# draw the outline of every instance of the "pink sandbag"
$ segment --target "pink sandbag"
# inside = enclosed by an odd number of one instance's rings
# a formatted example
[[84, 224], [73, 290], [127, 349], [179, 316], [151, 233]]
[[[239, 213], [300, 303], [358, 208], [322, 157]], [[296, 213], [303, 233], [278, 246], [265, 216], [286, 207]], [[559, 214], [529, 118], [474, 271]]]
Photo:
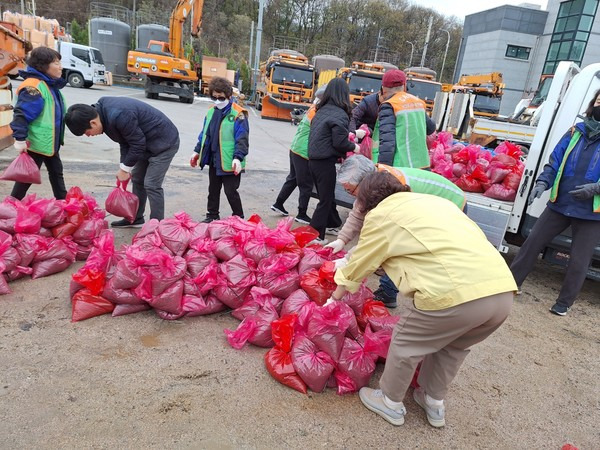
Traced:
[[268, 290], [274, 295], [281, 298], [286, 298], [300, 287], [300, 277], [296, 269], [292, 269], [281, 274], [273, 273], [259, 273], [257, 283], [259, 286]]
[[516, 191], [518, 188], [522, 177], [522, 173], [516, 172], [510, 172], [504, 179], [502, 183], [503, 186], [508, 189]]
[[196, 227], [197, 223], [193, 221], [187, 213], [183, 212], [179, 212], [174, 215], [174, 218], [162, 220], [158, 226], [157, 230], [164, 244], [171, 250], [174, 255], [182, 256], [187, 249], [192, 235], [192, 230]]
[[377, 356], [370, 352], [365, 351], [363, 346], [353, 339], [345, 338], [337, 365], [338, 369], [348, 375], [354, 382], [356, 391], [361, 388], [368, 385], [371, 377], [375, 369], [376, 365]]
[[300, 336], [295, 339], [291, 352], [293, 368], [312, 391], [317, 392], [322, 392], [325, 388], [329, 378], [333, 372], [334, 368], [334, 362], [328, 354], [319, 350], [317, 346], [306, 336]]
[[80, 226], [72, 235], [74, 241], [82, 245], [90, 245], [93, 241], [93, 240], [99, 236], [101, 231], [108, 228], [108, 224], [106, 220], [102, 219], [85, 219]]
[[219, 267], [218, 263], [209, 263], [198, 275], [193, 281], [198, 285], [201, 295], [204, 295], [214, 288], [219, 285], [219, 283], [221, 276]]
[[36, 203], [32, 203], [28, 205], [21, 204], [17, 208], [17, 214], [14, 227], [15, 233], [29, 233], [34, 234], [40, 231], [42, 219], [44, 212], [43, 206]]
[[334, 302], [326, 306], [316, 309], [309, 321], [308, 326], [308, 336], [319, 349], [327, 353], [333, 360], [337, 362], [344, 342], [344, 337], [348, 328], [354, 317], [354, 313], [349, 306], [341, 302]]
[[235, 331], [227, 329], [224, 330], [225, 335], [228, 342], [233, 348], [238, 350], [242, 348], [246, 343], [251, 335], [253, 334], [256, 327], [256, 322], [251, 318], [247, 318], [242, 321], [238, 326]]
[[306, 330], [308, 326], [309, 319], [312, 315], [315, 309], [316, 305], [302, 289], [297, 289], [284, 300], [281, 310], [281, 316], [292, 314], [296, 314], [298, 317], [297, 324], [299, 329]]
[[119, 289], [131, 289], [136, 287], [141, 283], [143, 274], [141, 269], [141, 265], [139, 261], [136, 261], [129, 258], [125, 258], [118, 262], [113, 277], [111, 281], [114, 288]]
[[151, 219], [147, 222], [145, 222], [139, 232], [136, 233], [132, 239], [132, 244], [134, 244], [140, 240], [144, 239], [147, 236], [156, 232], [160, 222], [156, 219]]
[[364, 351], [385, 359], [387, 356], [391, 340], [392, 334], [391, 330], [383, 329], [376, 332], [372, 331], [371, 326], [367, 325], [364, 335]]
[[3, 268], [2, 272], [8, 272], [13, 270], [19, 265], [27, 265], [30, 263], [26, 262], [25, 264], [21, 263], [21, 257], [17, 249], [13, 247], [13, 237], [7, 233], [0, 231], [0, 262]]
[[240, 321], [249, 316], [253, 316], [260, 310], [268, 305], [274, 307], [276, 311], [280, 312], [283, 300], [277, 297], [275, 297], [267, 290], [256, 286], [251, 288], [243, 304], [232, 312], [232, 316], [236, 318]]
[[45, 238], [45, 240], [38, 240], [39, 247], [33, 259], [34, 262], [38, 262], [51, 259], [60, 258], [68, 260], [72, 263], [75, 260], [76, 248], [75, 244], [67, 238], [63, 239], [53, 239]]
[[[4, 295], [9, 294], [12, 292], [9, 287], [8, 284], [7, 279], [6, 279], [4, 274], [0, 274], [0, 295]], [[0, 267], [1, 269], [1, 265], [0, 263]]]
[[382, 316], [368, 317], [367, 320], [368, 325], [371, 327], [372, 331], [376, 332], [381, 330], [385, 330], [391, 333], [400, 319], [400, 316], [395, 316], [389, 315], [391, 316]]
[[217, 299], [223, 303], [230, 308], [235, 310], [235, 309], [240, 307], [246, 300], [246, 298], [250, 290], [250, 287], [246, 287], [240, 288], [232, 286], [227, 283], [222, 283], [213, 288], [213, 292]]
[[146, 304], [146, 301], [137, 296], [132, 289], [120, 289], [115, 287], [115, 277], [111, 277], [106, 283], [103, 290], [102, 295], [105, 298], [109, 300], [113, 303], [118, 304], [141, 305]]
[[112, 313], [112, 317], [116, 317], [126, 315], [137, 313], [152, 309], [147, 303], [143, 304], [136, 305], [130, 304], [120, 304], [116, 305]]
[[0, 180], [12, 181], [30, 184], [41, 184], [41, 175], [40, 170], [33, 158], [26, 152], [21, 152], [5, 170], [0, 176]]
[[344, 395], [350, 393], [354, 393], [358, 391], [356, 384], [349, 375], [339, 370], [335, 370], [333, 374], [333, 378], [334, 378], [338, 395]]
[[373, 292], [366, 286], [366, 279], [360, 286], [357, 292], [353, 294], [348, 292], [342, 297], [341, 301], [351, 307], [355, 314], [356, 315], [361, 315], [364, 305], [366, 301], [373, 298]]
[[186, 269], [188, 274], [193, 278], [194, 278], [207, 266], [211, 263], [216, 263], [217, 261], [216, 257], [212, 253], [208, 253], [200, 252], [190, 249], [185, 253], [184, 258], [186, 262]]
[[173, 283], [158, 295], [153, 295], [150, 299], [146, 299], [151, 306], [156, 309], [166, 311], [175, 314], [179, 314], [183, 311], [182, 307], [183, 287], [183, 280], [178, 280]]
[[491, 165], [488, 169], [487, 174], [492, 184], [501, 183], [504, 179], [511, 171], [507, 168], [503, 168], [497, 165]]
[[16, 219], [17, 211], [17, 207], [20, 203], [18, 200], [10, 196], [6, 196], [0, 204], [0, 220], [11, 219]]
[[74, 257], [72, 260], [63, 258], [52, 258], [41, 261], [32, 263], [32, 273], [31, 275], [32, 279], [35, 279], [47, 276], [64, 271], [74, 262]]
[[227, 309], [227, 306], [221, 302], [213, 294], [209, 294], [201, 297], [199, 296], [184, 295], [182, 299], [182, 307], [184, 312], [186, 313], [186, 317], [192, 317], [211, 314], [223, 311]]
[[335, 258], [332, 258], [332, 249], [321, 246], [309, 246], [304, 248], [303, 256], [298, 265], [298, 273], [301, 275], [312, 269], [319, 269], [324, 262], [343, 257], [344, 253], [340, 255], [336, 254]]
[[122, 217], [131, 223], [133, 223], [136, 217], [139, 205], [139, 198], [134, 194], [127, 191], [127, 187], [129, 180], [122, 182], [117, 179], [117, 186], [108, 196], [105, 202], [105, 208], [108, 213], [118, 217]]
[[218, 259], [223, 261], [227, 261], [231, 259], [239, 253], [237, 245], [233, 236], [228, 236], [220, 239], [215, 243], [214, 254]]
[[175, 313], [173, 313], [166, 311], [155, 309], [156, 314], [162, 319], [165, 320], [177, 320], [184, 317], [186, 314], [185, 312]]
[[276, 253], [276, 250], [265, 243], [264, 238], [256, 238], [256, 237], [248, 240], [243, 248], [243, 252], [246, 257], [253, 260], [257, 264], [262, 260], [268, 258]]
[[271, 273], [281, 274], [286, 272], [297, 266], [301, 258], [300, 254], [288, 252], [275, 254], [261, 261], [258, 266], [258, 270], [264, 273], [270, 274]]
[[152, 295], [154, 296], [159, 295], [176, 281], [180, 280], [184, 277], [186, 269], [186, 262], [182, 257], [178, 256], [173, 257], [162, 252], [158, 251], [154, 255], [149, 257], [145, 266], [146, 269], [152, 278]]
[[24, 277], [32, 274], [33, 269], [30, 267], [17, 266], [16, 268], [10, 271], [4, 273], [5, 276], [8, 281], [14, 281]]
[[516, 197], [516, 191], [517, 190], [505, 187], [503, 184], [494, 184], [485, 191], [483, 195], [487, 197], [510, 202], [514, 201]]
[[63, 208], [63, 201], [59, 200], [52, 199], [48, 199], [49, 201], [45, 206], [43, 215], [41, 225], [46, 228], [52, 228], [59, 225], [65, 221], [66, 216], [65, 212]]
[[114, 235], [112, 231], [105, 229], [101, 230], [99, 235], [93, 242], [93, 247], [84, 267], [88, 268], [91, 267], [107, 273], [112, 271], [113, 267], [117, 264], [117, 257], [114, 246]]
[[260, 347], [268, 348], [274, 346], [271, 330], [271, 323], [279, 318], [276, 310], [272, 305], [266, 304], [264, 308], [260, 309], [256, 314], [247, 317], [243, 320], [235, 331], [228, 330], [224, 330], [227, 337], [228, 341], [233, 348], [240, 349], [247, 342]]
[[230, 286], [234, 286], [238, 288], [250, 287], [256, 284], [255, 268], [255, 264], [252, 260], [245, 258], [240, 254], [238, 254], [228, 261], [223, 263], [220, 265], [221, 271], [225, 276]]
[[289, 231], [293, 223], [293, 217], [288, 217], [288, 218], [280, 220], [274, 230], [269, 231], [265, 238], [265, 243], [278, 251], [283, 250], [287, 246], [295, 243], [295, 236]]
[[207, 232], [209, 238], [215, 241], [219, 240], [226, 237], [233, 237], [238, 231], [232, 226], [231, 222], [225, 219], [212, 221], [210, 224], [209, 223]]

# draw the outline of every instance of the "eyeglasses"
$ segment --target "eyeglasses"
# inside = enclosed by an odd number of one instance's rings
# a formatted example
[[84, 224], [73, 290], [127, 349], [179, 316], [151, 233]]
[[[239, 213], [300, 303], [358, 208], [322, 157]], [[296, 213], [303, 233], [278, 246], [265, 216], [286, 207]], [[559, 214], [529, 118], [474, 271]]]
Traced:
[[223, 96], [215, 97], [217, 96], [211, 96], [211, 100], [216, 101], [226, 101], [227, 99], [227, 97]]

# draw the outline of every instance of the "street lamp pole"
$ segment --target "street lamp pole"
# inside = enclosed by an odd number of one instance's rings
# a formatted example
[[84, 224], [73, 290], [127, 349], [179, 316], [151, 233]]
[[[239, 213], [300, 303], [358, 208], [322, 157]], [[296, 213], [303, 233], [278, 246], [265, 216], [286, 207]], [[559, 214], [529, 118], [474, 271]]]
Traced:
[[442, 82], [443, 73], [446, 59], [449, 47], [450, 38], [450, 34], [448, 30], [444, 29], [440, 30], [443, 31], [447, 33], [447, 41], [444, 55], [442, 65], [442, 67], [440, 71], [440, 82]]
[[414, 50], [414, 44], [412, 42], [408, 41], [405, 42], [411, 45], [410, 61], [409, 59], [409, 62], [408, 67], [411, 67], [412, 65], [412, 61]]

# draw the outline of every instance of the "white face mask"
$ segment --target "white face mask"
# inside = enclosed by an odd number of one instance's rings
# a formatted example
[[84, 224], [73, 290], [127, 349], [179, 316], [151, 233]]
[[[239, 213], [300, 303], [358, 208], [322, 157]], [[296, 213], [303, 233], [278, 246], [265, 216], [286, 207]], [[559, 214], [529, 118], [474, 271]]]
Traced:
[[229, 100], [215, 100], [214, 103], [216, 107], [220, 110], [224, 108], [229, 104]]

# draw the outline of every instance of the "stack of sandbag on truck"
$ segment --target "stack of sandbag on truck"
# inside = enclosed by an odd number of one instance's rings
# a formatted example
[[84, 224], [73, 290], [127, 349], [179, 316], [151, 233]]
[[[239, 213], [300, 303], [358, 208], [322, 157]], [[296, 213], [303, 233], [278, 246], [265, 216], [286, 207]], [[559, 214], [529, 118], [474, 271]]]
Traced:
[[195, 222], [183, 211], [174, 217], [160, 221], [150, 220], [134, 237], [131, 245], [125, 246], [118, 251], [114, 251], [114, 239], [110, 233], [99, 237], [87, 262], [73, 277], [71, 289], [74, 310], [73, 321], [93, 316], [76, 314], [77, 304], [82, 303], [101, 305], [97, 313], [111, 312], [116, 316], [152, 308], [164, 319], [172, 320], [187, 316], [203, 315], [238, 308], [251, 299], [250, 290], [255, 286], [265, 289], [282, 300], [299, 287], [301, 282], [300, 270], [306, 272], [307, 286], [319, 282], [318, 268], [326, 260], [332, 259], [331, 250], [318, 246], [303, 248], [318, 235], [311, 227], [302, 227], [291, 230], [292, 219], [281, 221], [275, 229], [270, 229], [256, 216], [247, 221], [236, 217], [207, 224]]
[[76, 260], [85, 260], [89, 254], [94, 240], [108, 225], [104, 218], [105, 212], [98, 208], [94, 198], [83, 193], [77, 186], [70, 189], [65, 200], [39, 198], [34, 194], [29, 195], [21, 201], [9, 196], [0, 203], [0, 269], [2, 273], [0, 280], [0, 294], [5, 294], [10, 292], [7, 282], [29, 275], [34, 279], [50, 275], [65, 270]]
[[524, 165], [520, 159], [523, 154], [519, 146], [506, 141], [501, 144], [493, 150], [487, 149], [475, 144], [466, 145], [453, 141], [451, 133], [445, 132], [440, 132], [433, 138], [428, 139], [431, 167], [432, 171], [439, 174], [452, 181], [465, 192], [483, 193], [484, 196], [505, 201], [514, 201], [518, 187], [524, 171]]

